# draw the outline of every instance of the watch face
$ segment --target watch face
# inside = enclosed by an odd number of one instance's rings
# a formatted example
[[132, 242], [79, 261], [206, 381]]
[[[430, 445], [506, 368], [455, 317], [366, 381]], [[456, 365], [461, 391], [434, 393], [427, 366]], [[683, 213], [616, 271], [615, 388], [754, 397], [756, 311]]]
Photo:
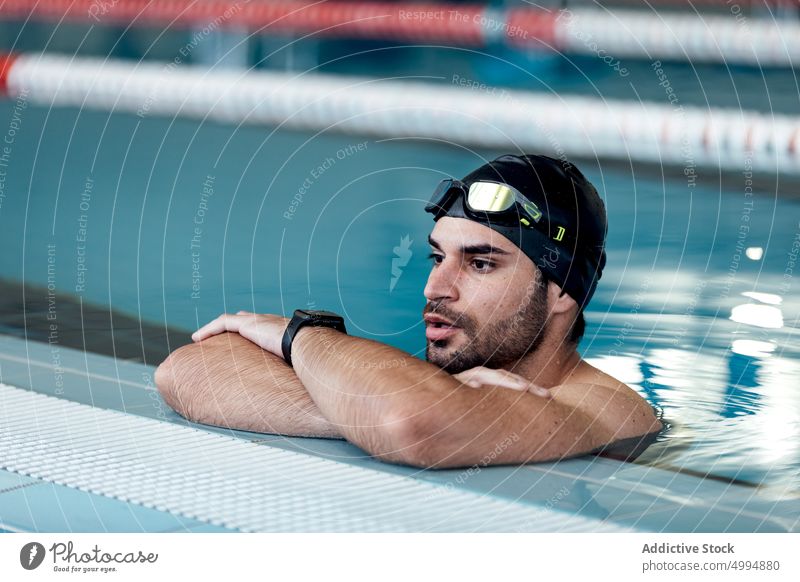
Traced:
[[322, 310], [320, 310], [312, 312], [319, 316], [330, 317], [339, 317], [339, 315], [330, 311]]
[[[285, 336], [290, 342], [296, 332], [301, 328], [305, 326], [320, 327], [328, 327], [339, 331], [346, 334], [346, 326], [343, 318], [339, 315], [330, 311], [296, 309], [294, 316], [287, 327]], [[287, 355], [285, 351], [284, 358]], [[286, 358], [288, 362], [291, 359]]]
[[339, 320], [340, 316], [334, 312], [322, 310], [297, 310], [302, 316], [310, 318], [321, 319], [326, 319], [330, 318]]

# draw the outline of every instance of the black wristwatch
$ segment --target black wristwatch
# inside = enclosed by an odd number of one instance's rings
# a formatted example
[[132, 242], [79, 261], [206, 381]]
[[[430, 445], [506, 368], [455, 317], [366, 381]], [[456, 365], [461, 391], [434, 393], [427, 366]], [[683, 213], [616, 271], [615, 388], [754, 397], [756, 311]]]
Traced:
[[329, 311], [311, 310], [296, 309], [284, 333], [282, 340], [282, 353], [285, 360], [290, 366], [292, 365], [291, 356], [291, 349], [293, 340], [298, 331], [304, 326], [323, 327], [328, 327], [347, 334], [343, 318], [337, 314]]

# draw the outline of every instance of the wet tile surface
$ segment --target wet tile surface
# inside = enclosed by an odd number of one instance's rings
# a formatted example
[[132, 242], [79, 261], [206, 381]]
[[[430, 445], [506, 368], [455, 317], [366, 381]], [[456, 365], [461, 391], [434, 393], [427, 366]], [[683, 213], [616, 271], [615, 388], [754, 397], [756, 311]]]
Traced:
[[[121, 360], [128, 360], [156, 365], [165, 359], [170, 352], [180, 346], [190, 342], [188, 333], [153, 325], [102, 307], [76, 301], [74, 295], [56, 293], [55, 300], [58, 306], [58, 345], [111, 356]], [[0, 333], [47, 343], [49, 339], [52, 321], [48, 319], [48, 300], [47, 291], [40, 287], [0, 279]]]

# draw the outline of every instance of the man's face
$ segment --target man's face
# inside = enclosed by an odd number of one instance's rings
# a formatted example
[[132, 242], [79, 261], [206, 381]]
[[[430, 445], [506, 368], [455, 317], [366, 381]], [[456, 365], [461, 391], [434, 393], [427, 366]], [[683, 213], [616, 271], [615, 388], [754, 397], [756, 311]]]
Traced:
[[[547, 317], [547, 289], [541, 282], [541, 273], [531, 260], [506, 238], [489, 228], [473, 221], [459, 218], [445, 217], [438, 220], [429, 238], [432, 256], [432, 268], [424, 292], [427, 302], [423, 314], [426, 320], [427, 360], [453, 374], [478, 366], [500, 368], [512, 365], [539, 346], [543, 338]], [[439, 317], [448, 323], [438, 322]]]

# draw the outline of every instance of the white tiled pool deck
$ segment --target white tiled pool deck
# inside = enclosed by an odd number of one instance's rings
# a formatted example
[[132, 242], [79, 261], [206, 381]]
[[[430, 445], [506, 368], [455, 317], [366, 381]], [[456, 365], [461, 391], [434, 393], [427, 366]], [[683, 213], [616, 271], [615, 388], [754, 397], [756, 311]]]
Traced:
[[280, 437], [191, 424], [166, 407], [152, 384], [152, 367], [46, 344], [0, 335], [0, 397], [0, 530], [53, 532], [284, 531], [577, 531], [766, 532], [800, 531], [800, 498], [772, 499], [755, 488], [596, 457], [534, 465], [463, 470], [425, 471], [378, 462], [344, 441]]

